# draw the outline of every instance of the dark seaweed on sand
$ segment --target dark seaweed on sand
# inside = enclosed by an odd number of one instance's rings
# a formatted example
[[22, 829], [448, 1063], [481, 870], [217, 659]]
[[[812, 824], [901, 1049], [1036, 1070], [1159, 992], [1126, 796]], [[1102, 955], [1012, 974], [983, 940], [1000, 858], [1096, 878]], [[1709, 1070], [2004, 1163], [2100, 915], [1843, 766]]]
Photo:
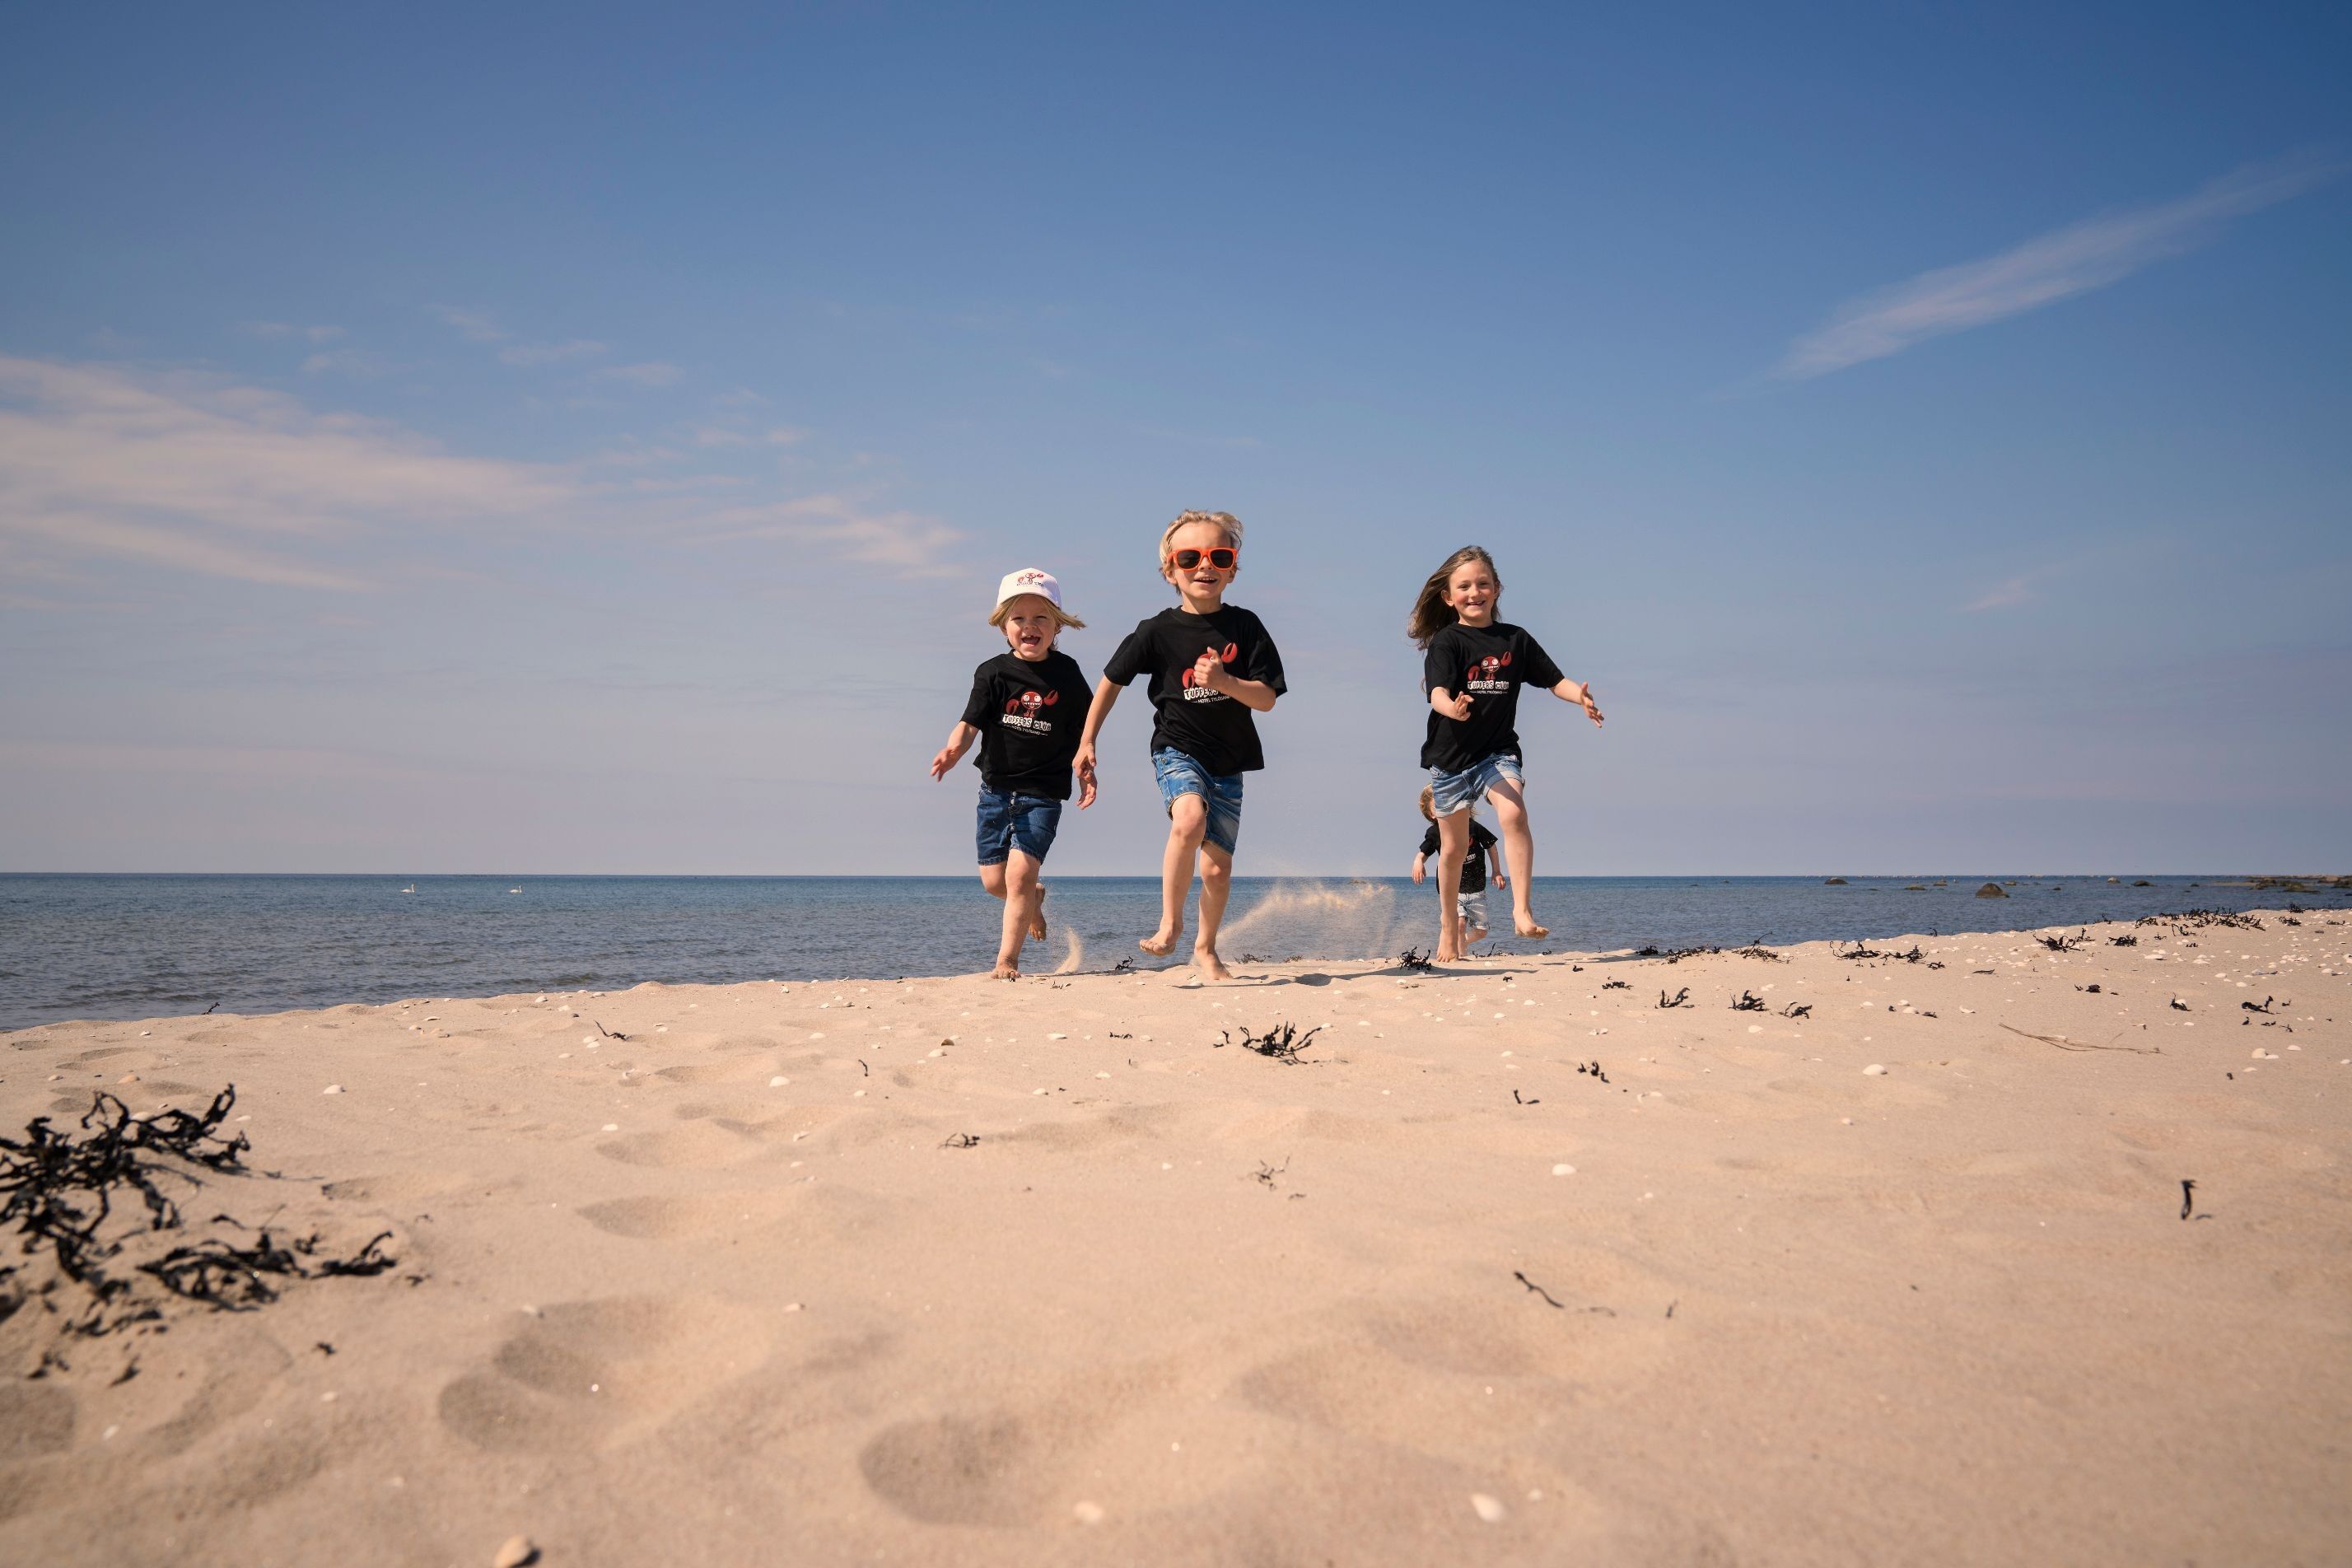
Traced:
[[1918, 963], [1924, 961], [1925, 955], [1916, 943], [1908, 952], [1883, 951], [1874, 950], [1858, 942], [1853, 949], [1846, 951], [1832, 950], [1835, 957], [1849, 960], [1872, 960], [1884, 959]]
[[1239, 1040], [1233, 1039], [1230, 1031], [1223, 1031], [1216, 1048], [1234, 1044], [1254, 1053], [1293, 1065], [1300, 1063], [1300, 1055], [1321, 1030], [1319, 1026], [1302, 1034], [1287, 1021], [1279, 1023], [1261, 1035], [1255, 1035], [1244, 1026]]
[[2140, 918], [2135, 923], [2139, 926], [2173, 925], [2179, 933], [2185, 936], [2190, 931], [2212, 927], [2261, 931], [2265, 929], [2260, 920], [2252, 916], [2217, 909], [2193, 909], [2175, 913], [2153, 915]]
[[[100, 1090], [79, 1122], [80, 1132], [58, 1131], [45, 1115], [29, 1121], [23, 1139], [0, 1139], [0, 1230], [14, 1228], [18, 1258], [48, 1253], [61, 1274], [90, 1293], [89, 1310], [69, 1326], [75, 1332], [96, 1335], [157, 1316], [155, 1309], [128, 1301], [135, 1280], [110, 1266], [123, 1245], [100, 1234], [135, 1199], [150, 1233], [184, 1229], [182, 1212], [165, 1184], [203, 1185], [201, 1172], [238, 1178], [260, 1174], [242, 1163], [250, 1145], [242, 1131], [225, 1138], [220, 1131], [236, 1100], [233, 1084], [216, 1095], [202, 1115], [173, 1109], [136, 1117], [119, 1098]], [[396, 1261], [378, 1250], [388, 1231], [349, 1258], [316, 1258], [316, 1236], [278, 1245], [265, 1229], [249, 1247], [207, 1236], [133, 1269], [155, 1279], [172, 1294], [236, 1310], [277, 1299], [265, 1276], [304, 1278], [377, 1274]], [[15, 1314], [26, 1298], [12, 1283], [22, 1264], [0, 1264], [0, 1320]], [[226, 1215], [209, 1223], [237, 1225]]]

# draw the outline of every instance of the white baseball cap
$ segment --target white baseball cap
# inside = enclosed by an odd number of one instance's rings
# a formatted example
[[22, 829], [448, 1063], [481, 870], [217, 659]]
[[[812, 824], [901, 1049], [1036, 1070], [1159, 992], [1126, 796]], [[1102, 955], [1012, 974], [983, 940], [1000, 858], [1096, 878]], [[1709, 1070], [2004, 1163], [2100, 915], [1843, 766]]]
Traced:
[[1005, 575], [1001, 581], [996, 598], [996, 606], [1000, 607], [1008, 600], [1024, 595], [1035, 595], [1045, 598], [1058, 609], [1063, 603], [1057, 581], [1052, 574], [1038, 569], [1021, 569]]

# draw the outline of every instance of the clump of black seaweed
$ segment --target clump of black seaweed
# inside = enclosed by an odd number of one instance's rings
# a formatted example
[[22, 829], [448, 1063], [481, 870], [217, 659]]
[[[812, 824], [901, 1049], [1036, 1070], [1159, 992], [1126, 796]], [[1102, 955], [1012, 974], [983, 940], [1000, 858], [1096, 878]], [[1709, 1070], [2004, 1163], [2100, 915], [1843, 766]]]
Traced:
[[1852, 950], [1839, 951], [1832, 946], [1833, 956], [1848, 960], [1889, 960], [1918, 963], [1924, 961], [1925, 955], [1916, 943], [1907, 952], [1874, 950], [1858, 942]]
[[1321, 1030], [1320, 1026], [1299, 1034], [1295, 1026], [1286, 1021], [1279, 1023], [1261, 1035], [1255, 1034], [1244, 1026], [1239, 1040], [1233, 1039], [1230, 1031], [1222, 1032], [1218, 1046], [1237, 1045], [1254, 1053], [1293, 1065], [1300, 1063], [1302, 1053]]
[[2211, 927], [2261, 931], [2265, 929], [2261, 921], [2253, 916], [2218, 909], [2193, 909], [2175, 913], [2152, 915], [2138, 919], [2135, 923], [2139, 926], [2173, 925], [2178, 933], [2185, 936], [2189, 931]]
[[[247, 1246], [209, 1235], [124, 1270], [119, 1261], [130, 1237], [186, 1228], [168, 1185], [203, 1186], [205, 1173], [241, 1179], [259, 1174], [242, 1162], [250, 1146], [242, 1131], [226, 1137], [220, 1131], [236, 1100], [233, 1084], [219, 1093], [201, 1115], [174, 1109], [137, 1116], [118, 1098], [100, 1090], [75, 1131], [56, 1130], [47, 1116], [33, 1119], [21, 1140], [0, 1137], [0, 1229], [14, 1231], [16, 1257], [39, 1259], [45, 1252], [63, 1278], [82, 1288], [91, 1300], [68, 1330], [86, 1336], [101, 1334], [161, 1315], [154, 1302], [137, 1300], [136, 1276], [148, 1276], [173, 1295], [228, 1310], [243, 1310], [278, 1299], [272, 1279], [374, 1275], [393, 1268], [397, 1260], [379, 1251], [387, 1231], [348, 1258], [319, 1257], [316, 1235], [278, 1242], [264, 1228]], [[25, 1265], [0, 1262], [0, 1321], [13, 1315], [27, 1299], [18, 1279]], [[246, 1228], [224, 1214], [207, 1223]], [[113, 1222], [127, 1213], [130, 1227]]]

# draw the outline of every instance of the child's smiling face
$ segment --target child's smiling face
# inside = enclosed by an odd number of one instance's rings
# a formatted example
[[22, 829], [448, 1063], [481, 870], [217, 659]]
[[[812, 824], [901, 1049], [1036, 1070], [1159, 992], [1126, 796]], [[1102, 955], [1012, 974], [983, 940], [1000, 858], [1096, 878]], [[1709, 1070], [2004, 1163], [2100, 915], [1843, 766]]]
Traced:
[[[1178, 590], [1188, 608], [1200, 613], [1220, 608], [1223, 594], [1238, 567], [1217, 568], [1209, 563], [1206, 552], [1231, 544], [1223, 528], [1212, 522], [1196, 522], [1176, 530], [1166, 541], [1162, 573]], [[1196, 566], [1181, 570], [1174, 564], [1175, 552], [1190, 549], [1202, 552]]]
[[1492, 570], [1483, 562], [1473, 559], [1461, 563], [1448, 578], [1445, 586], [1445, 603], [1454, 610], [1462, 624], [1474, 626], [1491, 626], [1500, 589]]
[[1028, 661], [1043, 660], [1051, 650], [1059, 627], [1051, 603], [1040, 595], [1022, 595], [1009, 601], [1002, 626], [1014, 656]]

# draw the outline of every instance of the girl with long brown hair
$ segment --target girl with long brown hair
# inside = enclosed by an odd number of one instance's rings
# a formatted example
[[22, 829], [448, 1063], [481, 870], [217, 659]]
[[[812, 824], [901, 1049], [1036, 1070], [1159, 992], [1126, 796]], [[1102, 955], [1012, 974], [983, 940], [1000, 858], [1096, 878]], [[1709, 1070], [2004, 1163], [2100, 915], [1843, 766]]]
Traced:
[[1567, 679], [1530, 633], [1496, 618], [1502, 584], [1491, 554], [1475, 544], [1456, 551], [1426, 580], [1413, 605], [1407, 632], [1426, 653], [1423, 683], [1431, 710], [1420, 762], [1431, 771], [1432, 806], [1441, 836], [1437, 864], [1442, 921], [1435, 958], [1458, 961], [1466, 951], [1457, 897], [1470, 832], [1471, 805], [1482, 795], [1493, 805], [1507, 847], [1516, 934], [1526, 940], [1549, 935], [1531, 911], [1533, 841], [1526, 807], [1520, 743], [1515, 726], [1519, 687], [1534, 685], [1580, 707], [1597, 727], [1603, 721], [1588, 685]]

